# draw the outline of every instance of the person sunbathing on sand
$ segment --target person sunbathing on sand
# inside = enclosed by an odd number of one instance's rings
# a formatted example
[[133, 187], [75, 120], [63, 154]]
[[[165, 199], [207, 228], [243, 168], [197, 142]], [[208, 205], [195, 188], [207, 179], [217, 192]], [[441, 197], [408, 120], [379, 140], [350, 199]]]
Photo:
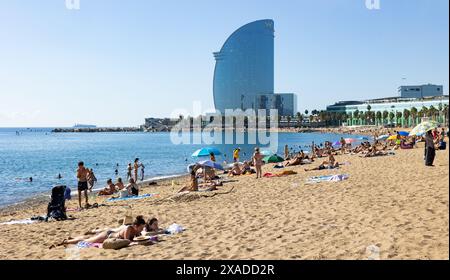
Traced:
[[285, 165], [285, 167], [292, 166], [296, 166], [301, 164], [302, 162], [302, 158], [300, 156], [296, 156], [296, 157], [288, 161]]
[[164, 234], [166, 231], [163, 229], [159, 228], [158, 222], [157, 218], [152, 218], [150, 219], [149, 219], [145, 226], [144, 230], [142, 234], [143, 236], [148, 235], [146, 236], [153, 235]]
[[82, 241], [89, 243], [103, 243], [107, 239], [111, 238], [122, 239], [133, 241], [134, 238], [140, 235], [144, 228], [146, 224], [145, 220], [144, 220], [143, 216], [137, 216], [132, 225], [126, 226], [124, 227], [120, 227], [120, 230], [116, 232], [112, 230], [108, 230], [104, 231], [93, 237], [86, 239], [86, 236], [82, 236], [65, 240], [61, 243], [50, 247], [51, 248], [58, 246], [68, 245], [73, 244], [77, 244]]
[[117, 184], [116, 182], [115, 186], [119, 191], [124, 189], [125, 187], [125, 185], [123, 183], [122, 178], [119, 177], [117, 180]]
[[331, 154], [329, 154], [328, 159], [328, 161], [325, 161], [322, 163], [327, 164], [331, 166], [334, 166], [336, 162], [336, 161], [333, 155]]
[[196, 176], [196, 172], [193, 170], [190, 175], [189, 184], [189, 185], [184, 187], [178, 191], [178, 193], [189, 192], [195, 192], [199, 191], [199, 188], [202, 188], [202, 191], [212, 191], [217, 190], [216, 186], [222, 186], [223, 184], [222, 182], [216, 181], [209, 182], [207, 183], [199, 184]]
[[255, 172], [250, 166], [248, 161], [244, 161], [241, 171], [241, 174], [251, 173], [255, 173]]
[[336, 163], [332, 165], [333, 164], [326, 164], [324, 161], [323, 163], [318, 166], [318, 167], [310, 169], [303, 169], [306, 171], [312, 171], [321, 170], [330, 169], [334, 169], [339, 167], [339, 163], [336, 162]]
[[115, 186], [112, 182], [112, 179], [108, 179], [107, 182], [107, 187], [104, 188], [106, 189], [101, 190], [98, 194], [98, 196], [102, 196], [111, 195], [115, 193], [116, 189], [115, 190]]
[[[193, 192], [198, 191], [199, 186], [198, 184], [198, 180], [196, 176], [196, 170], [191, 170], [190, 177], [189, 186], [186, 186], [179, 190], [178, 193], [189, 191], [187, 192]], [[195, 169], [195, 167], [193, 168]]]
[[238, 176], [242, 174], [242, 172], [240, 168], [238, 163], [236, 163], [238, 162], [234, 163], [232, 169], [229, 171], [228, 176]]

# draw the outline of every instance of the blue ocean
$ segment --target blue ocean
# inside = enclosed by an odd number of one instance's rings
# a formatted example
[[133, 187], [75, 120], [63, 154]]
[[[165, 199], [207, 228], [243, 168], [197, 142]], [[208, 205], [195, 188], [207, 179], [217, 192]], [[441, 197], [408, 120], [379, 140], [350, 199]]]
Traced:
[[[52, 133], [50, 128], [0, 128], [0, 206], [16, 203], [37, 195], [48, 194], [53, 185], [64, 184], [76, 191], [76, 170], [78, 161], [84, 161], [86, 166], [93, 169], [98, 181], [96, 188], [105, 186], [107, 178], [115, 179], [119, 177], [126, 179], [126, 166], [138, 157], [145, 167], [145, 178], [150, 179], [185, 174], [187, 165], [199, 160], [191, 157], [192, 153], [205, 145], [184, 144], [180, 145], [172, 144], [169, 133]], [[319, 143], [326, 141], [336, 141], [343, 137], [356, 137], [349, 135], [310, 133], [278, 133], [278, 153], [282, 156], [284, 144], [296, 151], [303, 150], [308, 151], [312, 142]], [[234, 145], [224, 145], [213, 145], [220, 150], [223, 155], [216, 157], [218, 162], [231, 161], [233, 148], [241, 147], [241, 161], [251, 157], [255, 145], [244, 144]], [[30, 177], [34, 178], [32, 182], [27, 181]], [[114, 174], [117, 168], [118, 175]], [[62, 178], [58, 179], [60, 173]]]

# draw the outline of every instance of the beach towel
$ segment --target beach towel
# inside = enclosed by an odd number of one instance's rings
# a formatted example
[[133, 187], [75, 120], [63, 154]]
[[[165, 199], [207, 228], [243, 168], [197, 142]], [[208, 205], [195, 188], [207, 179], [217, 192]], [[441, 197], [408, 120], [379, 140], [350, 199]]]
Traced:
[[81, 249], [88, 248], [102, 248], [102, 244], [100, 243], [93, 243], [82, 241], [80, 241], [76, 246]]
[[318, 176], [317, 176], [307, 179], [307, 183], [312, 183], [329, 182], [337, 182], [341, 181], [346, 180], [350, 177], [349, 176], [345, 174], [339, 174], [337, 175]]
[[186, 229], [180, 225], [179, 225], [175, 223], [171, 225], [166, 229], [166, 232], [169, 234], [174, 234], [182, 232]]
[[15, 220], [7, 222], [0, 223], [0, 225], [6, 225], [23, 224], [31, 224], [37, 222], [37, 220], [25, 219], [23, 220]]
[[143, 194], [145, 195], [134, 196], [114, 198], [110, 198], [105, 201], [109, 202], [125, 201], [128, 200], [136, 200], [148, 198], [155, 196], [157, 194]]

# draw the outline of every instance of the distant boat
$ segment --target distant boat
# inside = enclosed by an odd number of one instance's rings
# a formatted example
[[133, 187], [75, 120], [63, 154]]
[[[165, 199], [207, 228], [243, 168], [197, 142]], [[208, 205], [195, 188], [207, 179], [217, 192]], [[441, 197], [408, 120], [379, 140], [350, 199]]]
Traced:
[[94, 125], [78, 124], [76, 124], [72, 127], [75, 128], [95, 128], [98, 126]]

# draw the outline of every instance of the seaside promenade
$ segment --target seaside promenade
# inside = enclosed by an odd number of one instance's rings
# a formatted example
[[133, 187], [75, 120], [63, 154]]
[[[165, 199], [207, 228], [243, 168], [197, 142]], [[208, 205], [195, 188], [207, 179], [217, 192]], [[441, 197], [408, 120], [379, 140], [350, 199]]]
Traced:
[[[159, 196], [141, 200], [112, 203], [105, 203], [105, 198], [98, 198], [97, 202], [107, 204], [99, 208], [69, 213], [76, 219], [62, 222], [38, 223], [26, 225], [0, 225], [0, 259], [236, 259], [369, 259], [367, 248], [372, 245], [379, 248], [379, 259], [449, 259], [449, 151], [437, 151], [434, 168], [423, 165], [423, 143], [419, 143], [419, 147], [411, 150], [397, 150], [393, 156], [362, 158], [356, 155], [335, 156], [337, 161], [348, 163], [335, 170], [328, 170], [305, 172], [304, 167], [317, 167], [319, 161], [308, 166], [297, 166], [284, 168], [298, 173], [284, 177], [264, 178], [256, 180], [254, 175], [234, 177], [222, 186], [216, 194], [203, 194], [188, 200], [172, 201], [163, 199], [171, 196], [187, 182], [186, 178], [163, 181], [157, 185], [143, 188], [143, 193], [153, 193]], [[157, 217], [162, 228], [176, 223], [186, 228], [185, 232], [170, 236], [161, 237], [162, 241], [150, 246], [135, 246], [119, 250], [81, 249], [74, 255], [72, 251], [61, 247], [49, 249], [51, 245], [69, 237], [74, 237], [94, 228], [115, 227], [126, 213], [129, 205], [134, 215], [143, 215], [147, 218]], [[4, 211], [0, 217], [0, 222], [27, 218], [46, 212], [46, 204], [40, 204], [31, 209]], [[348, 174], [348, 181], [306, 184], [308, 177], [332, 174]], [[277, 172], [272, 163], [263, 167], [264, 172]], [[68, 207], [76, 207], [76, 201], [71, 201]]]

